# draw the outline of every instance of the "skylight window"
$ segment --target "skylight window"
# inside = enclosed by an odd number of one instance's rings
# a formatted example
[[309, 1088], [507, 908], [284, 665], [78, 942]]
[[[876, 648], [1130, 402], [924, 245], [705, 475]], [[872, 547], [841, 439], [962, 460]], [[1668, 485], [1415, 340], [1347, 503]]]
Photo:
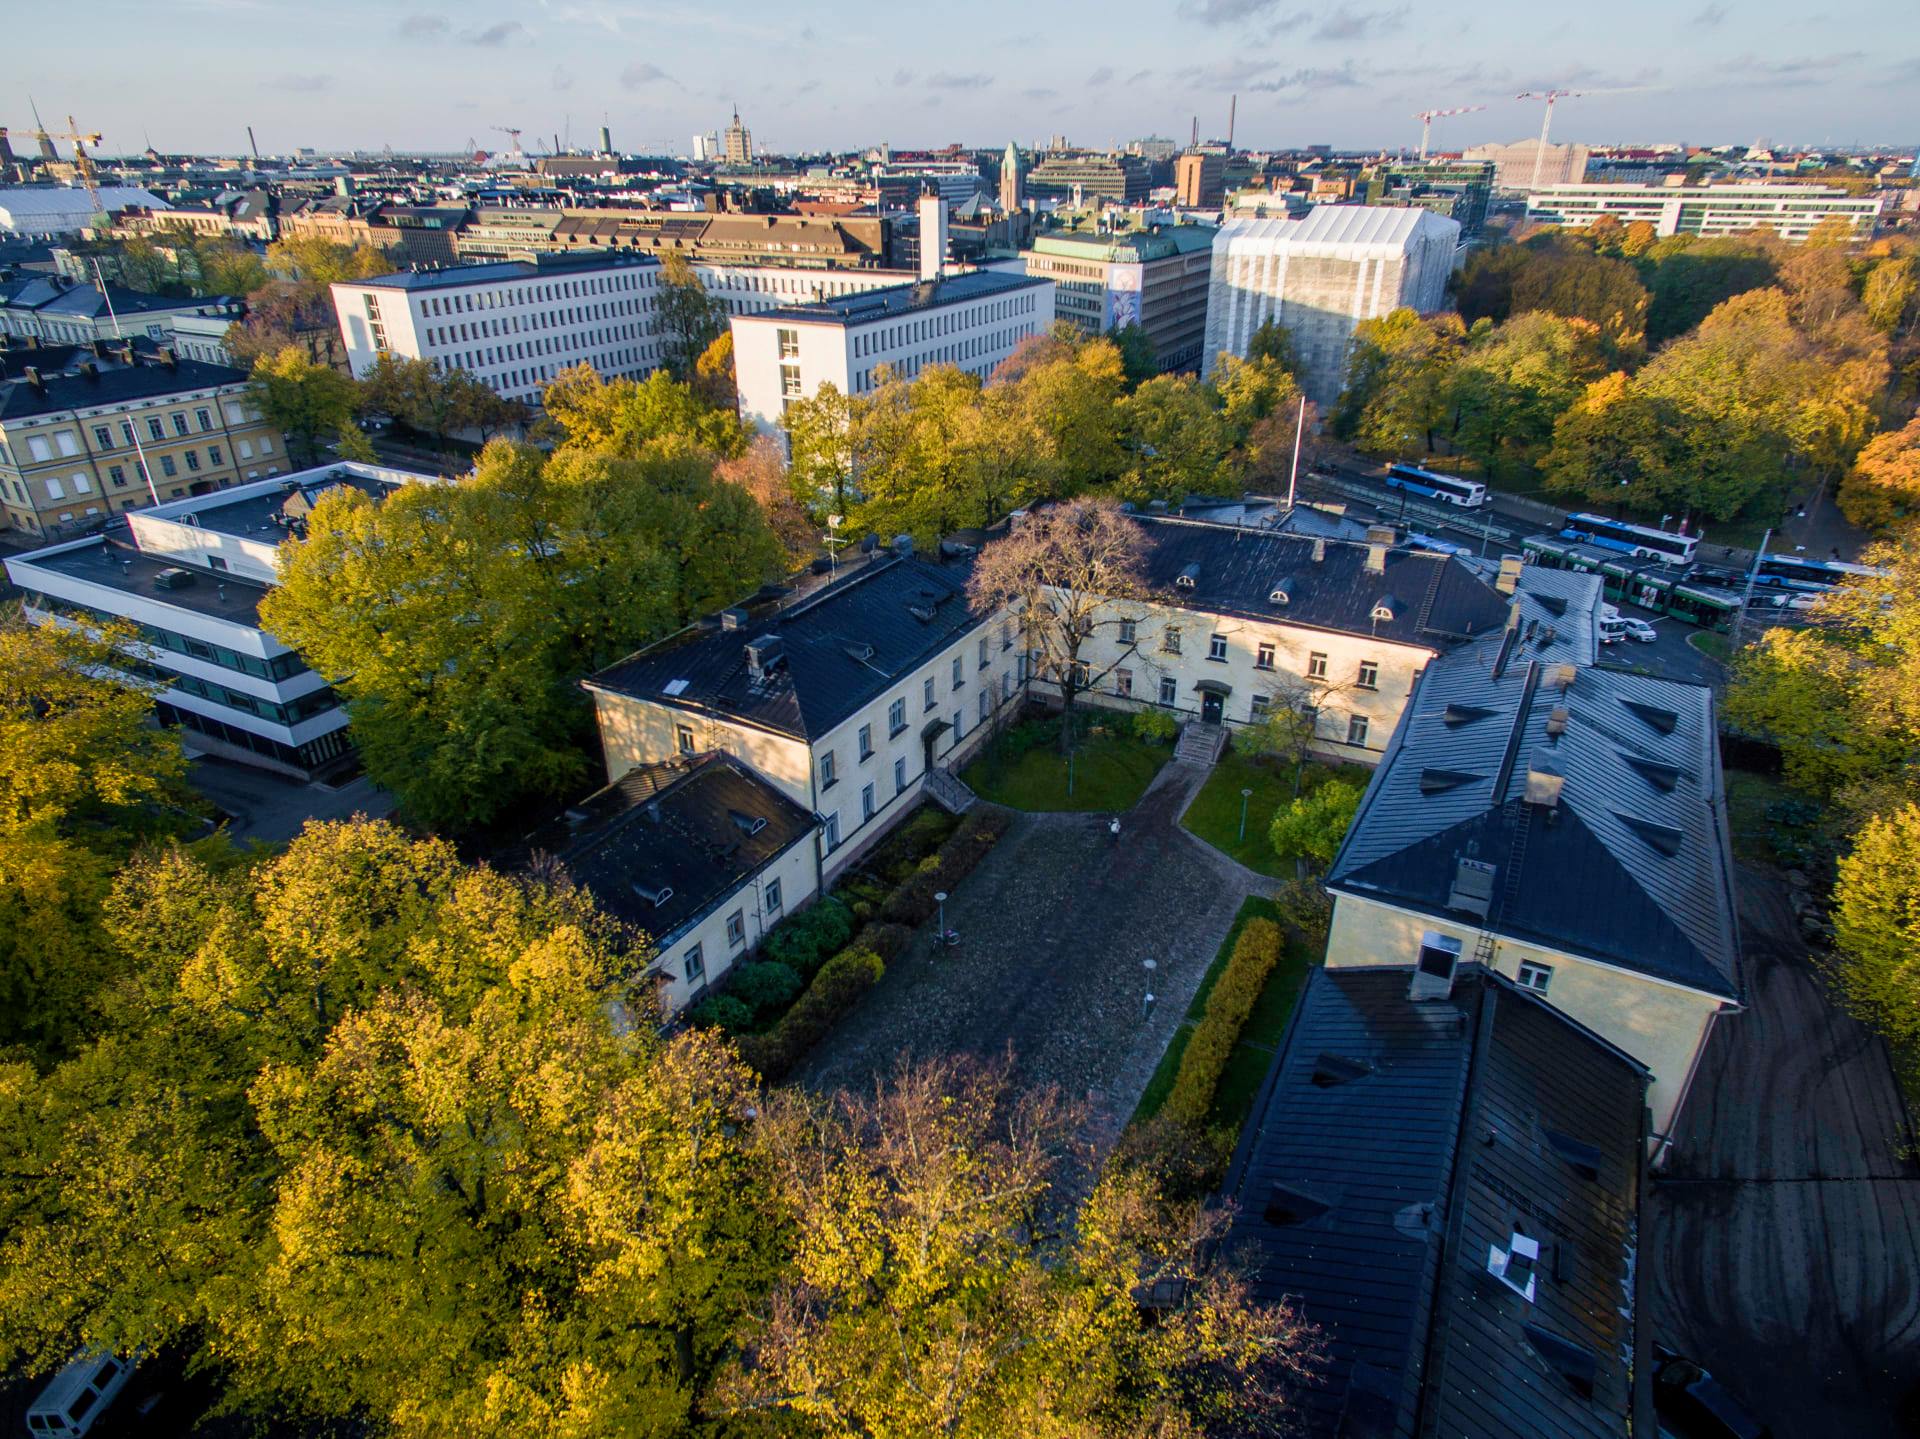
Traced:
[[1662, 735], [1673, 734], [1678, 722], [1678, 715], [1675, 711], [1635, 700], [1621, 700], [1624, 706], [1650, 728]]
[[1512, 1233], [1508, 1247], [1504, 1250], [1497, 1245], [1489, 1246], [1488, 1271], [1531, 1303], [1535, 1298], [1539, 1252], [1539, 1242], [1516, 1230]]
[[1422, 794], [1434, 794], [1443, 793], [1483, 779], [1483, 775], [1469, 772], [1439, 768], [1422, 769], [1419, 782], [1419, 789]]
[[1673, 826], [1624, 814], [1617, 814], [1618, 818], [1639, 838], [1658, 853], [1666, 857], [1672, 857], [1678, 854], [1684, 841], [1684, 832]]
[[663, 687], [663, 693], [668, 696], [678, 696], [685, 692], [689, 686], [689, 681], [685, 679], [675, 679], [666, 683]]

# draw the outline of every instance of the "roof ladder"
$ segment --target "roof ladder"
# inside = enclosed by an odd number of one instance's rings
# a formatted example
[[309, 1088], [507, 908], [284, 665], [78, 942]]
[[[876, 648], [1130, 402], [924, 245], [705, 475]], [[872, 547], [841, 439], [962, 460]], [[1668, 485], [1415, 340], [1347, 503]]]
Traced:
[[1434, 603], [1447, 565], [1447, 556], [1441, 556], [1438, 563], [1432, 565], [1432, 573], [1418, 613], [1414, 633], [1417, 635], [1426, 633]]
[[[1490, 917], [1503, 921], [1520, 888], [1520, 878], [1527, 846], [1534, 806], [1522, 799], [1511, 801], [1518, 809], [1508, 852], [1498, 908]], [[1489, 949], [1492, 940], [1488, 937]]]

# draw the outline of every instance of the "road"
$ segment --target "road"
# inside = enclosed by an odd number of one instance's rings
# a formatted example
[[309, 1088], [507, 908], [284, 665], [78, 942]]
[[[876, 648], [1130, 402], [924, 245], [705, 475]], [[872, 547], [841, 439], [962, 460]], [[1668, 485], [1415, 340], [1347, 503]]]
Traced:
[[283, 843], [294, 838], [309, 820], [343, 820], [359, 814], [378, 819], [393, 813], [395, 798], [362, 775], [333, 785], [305, 783], [255, 768], [208, 756], [194, 758], [189, 769], [189, 783], [228, 816], [228, 830], [233, 839]]

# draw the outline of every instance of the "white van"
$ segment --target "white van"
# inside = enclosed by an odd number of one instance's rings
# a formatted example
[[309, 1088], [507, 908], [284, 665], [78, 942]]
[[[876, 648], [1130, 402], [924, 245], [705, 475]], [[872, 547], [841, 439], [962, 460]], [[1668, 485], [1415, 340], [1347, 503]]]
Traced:
[[138, 1362], [137, 1356], [121, 1358], [105, 1351], [90, 1351], [79, 1356], [56, 1374], [29, 1409], [26, 1418], [28, 1433], [48, 1439], [78, 1439], [87, 1434], [129, 1379]]
[[1657, 633], [1651, 624], [1638, 618], [1621, 616], [1617, 612], [1610, 614], [1603, 613], [1599, 625], [1599, 637], [1602, 645], [1628, 640], [1646, 643], [1654, 642], [1657, 638]]

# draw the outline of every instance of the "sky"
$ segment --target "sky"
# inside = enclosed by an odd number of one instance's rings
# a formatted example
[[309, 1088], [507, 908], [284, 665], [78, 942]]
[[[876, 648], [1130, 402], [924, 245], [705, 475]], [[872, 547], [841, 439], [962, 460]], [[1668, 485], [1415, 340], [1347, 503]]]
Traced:
[[507, 148], [504, 126], [589, 147], [603, 122], [622, 151], [688, 153], [693, 133], [723, 128], [735, 103], [760, 148], [791, 150], [1032, 144], [1058, 134], [1096, 148], [1155, 133], [1185, 142], [1197, 112], [1202, 137], [1226, 135], [1230, 95], [1238, 94], [1238, 146], [1414, 147], [1420, 138], [1416, 110], [1478, 105], [1485, 109], [1434, 121], [1435, 149], [1537, 134], [1543, 107], [1516, 92], [1554, 88], [1584, 92], [1556, 105], [1553, 138], [1598, 142], [1911, 144], [1920, 139], [1920, 31], [1911, 0], [1842, 0], [1824, 9], [1793, 0], [1618, 0], [1572, 7], [1563, 0], [1310, 4], [1296, 0], [976, 0], [969, 4], [642, 3], [620, 0], [90, 0], [83, 6], [6, 0], [0, 116], [17, 137], [32, 128], [29, 94], [50, 126], [102, 131], [105, 151], [244, 152], [251, 123], [263, 154], [294, 150]]

